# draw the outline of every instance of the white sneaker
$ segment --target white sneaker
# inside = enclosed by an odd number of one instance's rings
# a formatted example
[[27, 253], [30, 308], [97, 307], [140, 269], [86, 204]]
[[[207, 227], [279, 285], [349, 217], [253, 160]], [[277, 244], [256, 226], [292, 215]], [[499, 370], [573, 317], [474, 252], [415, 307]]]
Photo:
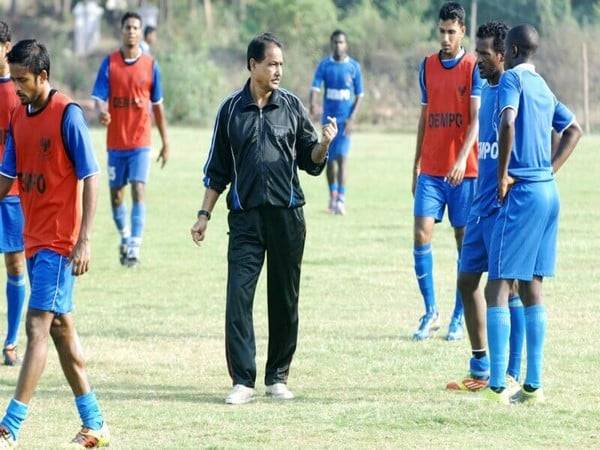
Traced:
[[294, 394], [289, 389], [286, 384], [282, 383], [276, 383], [272, 385], [266, 386], [266, 395], [275, 399], [280, 400], [290, 400], [294, 398]]
[[235, 384], [229, 394], [225, 399], [226, 404], [236, 405], [245, 404], [250, 402], [254, 400], [254, 389], [241, 384]]
[[345, 202], [341, 200], [338, 199], [337, 203], [336, 201], [336, 206], [335, 213], [338, 215], [345, 215], [346, 213], [346, 209]]

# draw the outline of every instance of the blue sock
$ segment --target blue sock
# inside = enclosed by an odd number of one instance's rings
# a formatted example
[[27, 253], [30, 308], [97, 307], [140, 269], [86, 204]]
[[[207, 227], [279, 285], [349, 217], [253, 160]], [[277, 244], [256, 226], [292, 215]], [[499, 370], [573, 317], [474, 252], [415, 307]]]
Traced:
[[112, 209], [113, 219], [120, 234], [122, 238], [122, 244], [126, 244], [129, 237], [129, 230], [127, 226], [127, 206], [123, 203], [117, 207]]
[[542, 385], [543, 350], [547, 323], [545, 307], [542, 305], [534, 305], [524, 309], [526, 328], [527, 367], [526, 379], [524, 384], [528, 385], [534, 388], [540, 388]]
[[433, 264], [432, 247], [430, 243], [422, 245], [416, 245], [413, 251], [415, 266], [415, 271], [420, 290], [424, 301], [426, 312], [428, 314], [432, 314], [437, 310], [435, 298], [433, 274]]
[[487, 307], [487, 331], [490, 359], [490, 377], [489, 386], [495, 388], [502, 388], [506, 386], [505, 380], [508, 363], [509, 340], [511, 325], [509, 307]]
[[13, 275], [7, 274], [6, 294], [7, 298], [7, 319], [8, 323], [6, 339], [4, 343], [4, 347], [16, 346], [22, 313], [25, 302], [25, 277], [23, 274], [19, 275]]
[[92, 430], [99, 430], [102, 426], [104, 421], [94, 392], [91, 391], [86, 394], [76, 397], [75, 401], [83, 426]]
[[[453, 313], [453, 318], [457, 318], [455, 319], [461, 318], [461, 320], [464, 315], [464, 310], [463, 305], [462, 296], [457, 286], [455, 294], [455, 305]], [[458, 274], [459, 266], [459, 261], [457, 261], [457, 272]]]
[[335, 195], [337, 195], [338, 191], [338, 187], [337, 183], [331, 183], [333, 184], [329, 184], [329, 188], [330, 194]]
[[12, 435], [15, 440], [17, 441], [20, 430], [22, 423], [26, 418], [28, 413], [28, 405], [21, 402], [13, 398], [9, 403], [4, 416], [0, 423], [6, 427]]
[[139, 238], [141, 239], [143, 231], [145, 220], [146, 209], [144, 203], [134, 202], [132, 207], [131, 216], [132, 232], [131, 234], [132, 238]]
[[521, 365], [524, 341], [525, 341], [525, 319], [524, 308], [519, 295], [515, 295], [509, 299], [509, 306], [511, 322], [509, 361], [507, 373], [517, 381], [520, 379]]
[[469, 371], [472, 376], [484, 380], [489, 378], [490, 372], [490, 362], [489, 357], [486, 355], [480, 358], [471, 357], [469, 364]]

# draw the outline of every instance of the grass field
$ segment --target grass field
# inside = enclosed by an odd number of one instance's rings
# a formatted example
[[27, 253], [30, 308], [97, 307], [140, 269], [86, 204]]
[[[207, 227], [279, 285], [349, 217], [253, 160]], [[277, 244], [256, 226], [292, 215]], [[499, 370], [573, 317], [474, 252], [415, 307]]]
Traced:
[[[90, 374], [113, 435], [112, 447], [126, 449], [267, 448], [429, 448], [600, 447], [600, 341], [598, 308], [600, 285], [600, 239], [596, 226], [600, 221], [600, 137], [586, 137], [558, 178], [562, 204], [557, 277], [544, 283], [549, 316], [545, 377], [547, 404], [535, 407], [502, 407], [443, 391], [447, 380], [465, 374], [469, 352], [468, 342], [447, 343], [440, 337], [418, 344], [409, 339], [423, 310], [412, 268], [412, 200], [409, 187], [415, 137], [395, 134], [356, 134], [353, 143], [347, 217], [327, 215], [325, 179], [301, 176], [307, 198], [306, 215], [308, 231], [300, 298], [300, 339], [289, 381], [298, 399], [283, 405], [264, 399], [262, 385], [267, 341], [265, 278], [261, 277], [255, 303], [255, 327], [257, 336], [258, 398], [254, 404], [231, 408], [222, 402], [230, 386], [224, 355], [224, 323], [227, 231], [224, 198], [217, 207], [202, 248], [194, 246], [188, 234], [202, 197], [201, 171], [210, 138], [208, 131], [172, 128], [172, 159], [164, 171], [153, 165], [148, 195], [148, 213], [141, 267], [131, 271], [118, 265], [117, 238], [109, 211], [105, 171], [103, 176], [94, 236], [92, 271], [77, 282], [75, 315], [86, 352]], [[72, 437], [79, 425], [73, 400], [53, 350], [21, 435], [22, 448], [57, 448]], [[436, 290], [445, 328], [453, 302], [456, 257], [452, 232], [446, 221], [436, 228], [434, 239]], [[0, 366], [0, 407], [2, 411], [13, 392], [17, 370]], [[104, 164], [102, 131], [96, 130], [93, 135], [100, 160]]]

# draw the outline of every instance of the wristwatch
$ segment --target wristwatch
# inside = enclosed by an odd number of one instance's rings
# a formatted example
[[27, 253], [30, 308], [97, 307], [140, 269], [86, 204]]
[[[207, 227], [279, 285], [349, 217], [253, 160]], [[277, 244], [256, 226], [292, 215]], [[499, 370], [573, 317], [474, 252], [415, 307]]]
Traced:
[[209, 211], [201, 209], [197, 212], [197, 216], [198, 220], [201, 216], [204, 216], [208, 219], [206, 220], [210, 220], [211, 216], [211, 214]]

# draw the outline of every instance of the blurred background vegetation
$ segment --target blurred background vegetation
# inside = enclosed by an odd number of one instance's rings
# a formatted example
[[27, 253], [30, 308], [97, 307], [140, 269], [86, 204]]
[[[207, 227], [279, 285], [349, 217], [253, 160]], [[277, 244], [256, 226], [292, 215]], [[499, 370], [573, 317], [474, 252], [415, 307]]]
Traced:
[[[307, 101], [311, 79], [316, 65], [329, 51], [329, 35], [337, 27], [347, 32], [351, 55], [362, 64], [366, 94], [359, 118], [362, 127], [414, 130], [419, 107], [417, 68], [424, 56], [438, 49], [436, 37], [437, 12], [443, 0], [122, 0], [113, 2], [131, 10], [152, 6], [158, 9], [158, 43], [154, 51], [162, 70], [166, 107], [170, 121], [210, 127], [219, 101], [246, 80], [245, 53], [247, 44], [253, 36], [263, 31], [275, 32], [284, 42], [286, 64], [283, 85]], [[595, 44], [600, 36], [600, 0], [464, 0], [467, 13], [467, 33], [470, 33], [471, 9], [476, 6], [478, 25], [491, 19], [502, 19], [510, 25], [528, 22], [538, 27], [544, 39], [536, 61], [538, 70], [547, 80], [558, 96], [582, 117], [584, 107], [582, 47], [586, 42], [589, 62], [590, 116], [591, 125], [600, 126], [600, 48]], [[35, 37], [46, 43], [51, 51], [53, 83], [87, 105], [97, 69], [103, 57], [119, 45], [119, 10], [105, 11], [102, 20], [102, 37], [97, 48], [86, 57], [76, 57], [73, 51], [73, 8], [83, 0], [0, 0], [0, 14], [13, 27], [15, 39]], [[100, 6], [111, 9], [111, 0], [98, 0]], [[464, 45], [471, 50], [468, 37]]]

